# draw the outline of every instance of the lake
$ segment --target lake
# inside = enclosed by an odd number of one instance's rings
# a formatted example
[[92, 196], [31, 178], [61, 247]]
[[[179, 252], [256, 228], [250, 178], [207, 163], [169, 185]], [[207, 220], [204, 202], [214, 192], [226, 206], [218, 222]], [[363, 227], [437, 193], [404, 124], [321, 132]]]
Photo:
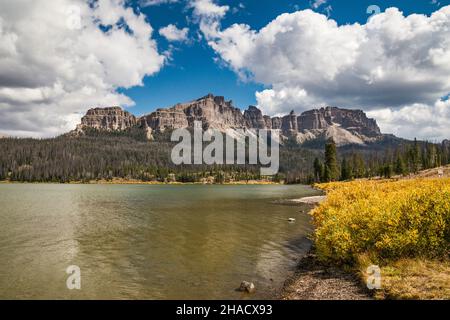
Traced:
[[[305, 238], [312, 230], [308, 206], [282, 204], [282, 200], [320, 194], [309, 187], [297, 185], [97, 185], [22, 184], [0, 184], [0, 299], [260, 299], [271, 298], [274, 292], [282, 287], [283, 282], [294, 270], [299, 258], [309, 249], [309, 242]], [[65, 271], [69, 265], [79, 266], [81, 271], [81, 290], [69, 290], [65, 284], [69, 275]], [[258, 290], [253, 294], [244, 294], [235, 290], [243, 280], [253, 282]], [[292, 216], [296, 222], [287, 222]]]

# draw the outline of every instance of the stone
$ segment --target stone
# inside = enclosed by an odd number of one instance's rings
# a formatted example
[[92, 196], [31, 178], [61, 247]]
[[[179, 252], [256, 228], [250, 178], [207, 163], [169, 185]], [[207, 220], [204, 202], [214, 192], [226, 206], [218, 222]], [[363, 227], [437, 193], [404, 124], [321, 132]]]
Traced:
[[254, 284], [250, 282], [244, 281], [242, 281], [239, 288], [239, 291], [243, 292], [252, 293], [256, 290], [256, 288]]

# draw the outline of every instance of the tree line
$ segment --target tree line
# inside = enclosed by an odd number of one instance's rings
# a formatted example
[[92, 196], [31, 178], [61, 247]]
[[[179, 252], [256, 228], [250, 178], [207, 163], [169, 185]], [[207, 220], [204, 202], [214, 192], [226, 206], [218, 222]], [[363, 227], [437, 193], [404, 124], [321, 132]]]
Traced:
[[[174, 165], [171, 161], [171, 153], [174, 143], [163, 139], [156, 141], [148, 141], [137, 133], [125, 134], [115, 132], [99, 132], [93, 131], [82, 137], [61, 136], [51, 139], [24, 139], [10, 138], [0, 139], [0, 181], [5, 180], [23, 182], [86, 182], [98, 180], [111, 180], [116, 179], [163, 182], [193, 182], [212, 181], [216, 183], [235, 181], [261, 180], [259, 167], [252, 165]], [[284, 180], [284, 176], [280, 173], [270, 179], [274, 181]]]
[[399, 175], [406, 176], [410, 174], [415, 174], [422, 170], [434, 168], [444, 165], [450, 164], [450, 146], [446, 141], [441, 144], [436, 144], [428, 142], [420, 142], [416, 139], [412, 142], [404, 143], [399, 145], [394, 148], [388, 148], [382, 153], [374, 153], [364, 154], [357, 151], [346, 151], [339, 155], [338, 150], [334, 141], [330, 138], [325, 145], [323, 160], [316, 156], [313, 163], [313, 175], [309, 178], [310, 182], [319, 182], [344, 181], [359, 178], [366, 178], [379, 177], [390, 178], [395, 175]]
[[332, 140], [325, 142], [325, 148], [313, 146], [307, 147], [288, 141], [280, 147], [280, 169], [277, 175], [270, 177], [261, 177], [258, 165], [174, 165], [171, 161], [171, 151], [174, 145], [165, 136], [155, 141], [149, 141], [139, 132], [103, 132], [92, 130], [83, 136], [75, 137], [66, 135], [51, 139], [22, 139], [10, 138], [0, 139], [0, 180], [27, 182], [56, 182], [65, 183], [73, 181], [86, 182], [97, 180], [109, 180], [118, 179], [165, 182], [171, 181], [184, 182], [198, 182], [211, 181], [215, 183], [268, 179], [275, 182], [296, 183], [306, 183], [324, 181], [347, 180], [357, 178], [380, 176], [389, 177], [395, 174], [406, 175], [424, 169], [450, 163], [450, 144], [437, 144], [415, 141], [394, 144], [388, 141], [385, 145], [374, 145], [357, 149], [353, 147], [339, 149]]

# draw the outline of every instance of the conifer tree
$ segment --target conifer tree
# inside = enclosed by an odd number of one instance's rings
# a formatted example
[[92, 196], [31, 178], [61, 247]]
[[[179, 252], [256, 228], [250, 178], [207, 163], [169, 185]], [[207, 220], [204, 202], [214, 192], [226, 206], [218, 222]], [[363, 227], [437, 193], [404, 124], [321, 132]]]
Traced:
[[344, 157], [341, 164], [341, 180], [343, 180], [343, 181], [351, 179], [351, 170], [348, 162], [346, 158]]
[[410, 161], [411, 171], [415, 173], [416, 175], [420, 169], [421, 156], [420, 155], [420, 148], [417, 140], [415, 137], [414, 142], [414, 143], [411, 150], [410, 151]]
[[324, 174], [324, 170], [322, 162], [316, 157], [314, 161], [314, 166], [313, 164], [314, 170], [314, 178], [316, 182], [321, 182], [323, 178]]
[[399, 153], [397, 156], [397, 157], [395, 165], [395, 173], [399, 175], [406, 175], [407, 173], [407, 171], [405, 163], [403, 159]]
[[338, 178], [339, 173], [337, 163], [337, 154], [336, 145], [333, 139], [332, 138], [327, 141], [325, 148], [325, 162], [324, 175], [324, 179], [326, 182], [333, 181], [337, 180]]

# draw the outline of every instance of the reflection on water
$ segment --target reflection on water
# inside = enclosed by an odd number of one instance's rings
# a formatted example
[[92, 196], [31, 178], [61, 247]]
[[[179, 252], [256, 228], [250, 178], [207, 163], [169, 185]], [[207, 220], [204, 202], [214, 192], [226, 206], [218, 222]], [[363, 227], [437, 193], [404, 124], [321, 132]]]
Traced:
[[[302, 207], [277, 204], [277, 200], [313, 195], [318, 193], [306, 186], [211, 186], [189, 185], [178, 186], [124, 185], [97, 185], [3, 184], [0, 188], [0, 298], [15, 299], [215, 299], [266, 298], [271, 291], [278, 288], [295, 265], [295, 259], [307, 249], [307, 243], [301, 240], [311, 231], [309, 216], [301, 212]], [[81, 269], [81, 290], [67, 290], [65, 269], [70, 265], [78, 265]], [[242, 280], [253, 281], [258, 289], [255, 295], [247, 296], [235, 291]], [[287, 223], [288, 217], [296, 217], [295, 223]]]

